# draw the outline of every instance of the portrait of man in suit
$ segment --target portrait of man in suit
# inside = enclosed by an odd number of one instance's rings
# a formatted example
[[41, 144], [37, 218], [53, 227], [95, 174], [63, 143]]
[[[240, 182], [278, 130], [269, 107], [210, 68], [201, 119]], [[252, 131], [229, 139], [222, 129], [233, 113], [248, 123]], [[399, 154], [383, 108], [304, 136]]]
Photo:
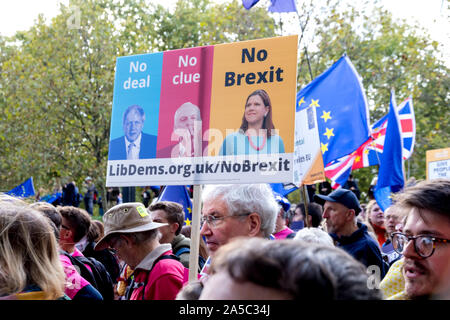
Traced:
[[123, 126], [124, 136], [115, 139], [110, 141], [109, 150], [109, 160], [123, 160], [146, 159], [155, 158], [156, 154], [156, 150], [157, 136], [142, 132], [145, 120], [145, 113], [142, 107], [138, 105], [130, 105], [125, 111], [123, 115]]

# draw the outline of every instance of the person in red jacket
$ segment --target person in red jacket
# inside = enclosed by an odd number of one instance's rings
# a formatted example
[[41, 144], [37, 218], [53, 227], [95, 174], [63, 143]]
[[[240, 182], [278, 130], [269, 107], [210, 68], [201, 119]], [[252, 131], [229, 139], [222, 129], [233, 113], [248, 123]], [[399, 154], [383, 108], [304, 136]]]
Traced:
[[109, 247], [116, 251], [118, 257], [126, 263], [133, 271], [131, 283], [125, 295], [126, 300], [174, 300], [177, 294], [183, 285], [185, 271], [184, 267], [172, 253], [170, 243], [160, 245], [158, 228], [168, 224], [153, 222], [148, 210], [140, 203], [125, 203], [115, 206], [106, 212], [103, 218], [105, 230], [105, 236], [95, 245], [95, 250], [101, 250]]

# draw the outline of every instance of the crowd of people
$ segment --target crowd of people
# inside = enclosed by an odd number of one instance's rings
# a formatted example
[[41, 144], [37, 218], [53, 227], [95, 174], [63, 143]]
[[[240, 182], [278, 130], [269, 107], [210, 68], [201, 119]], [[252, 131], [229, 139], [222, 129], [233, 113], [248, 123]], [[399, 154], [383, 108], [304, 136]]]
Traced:
[[6, 300], [215, 300], [248, 300], [285, 299], [320, 300], [450, 299], [450, 181], [446, 179], [418, 182], [394, 195], [392, 205], [384, 213], [374, 199], [363, 207], [354, 190], [342, 188], [312, 195], [312, 203], [291, 205], [287, 199], [276, 193], [267, 184], [209, 185], [203, 189], [198, 264], [198, 280], [188, 281], [191, 249], [190, 226], [184, 226], [183, 206], [171, 201], [117, 203], [97, 221], [87, 210], [71, 205], [54, 205], [43, 202], [30, 203], [5, 195], [0, 195], [0, 300]]

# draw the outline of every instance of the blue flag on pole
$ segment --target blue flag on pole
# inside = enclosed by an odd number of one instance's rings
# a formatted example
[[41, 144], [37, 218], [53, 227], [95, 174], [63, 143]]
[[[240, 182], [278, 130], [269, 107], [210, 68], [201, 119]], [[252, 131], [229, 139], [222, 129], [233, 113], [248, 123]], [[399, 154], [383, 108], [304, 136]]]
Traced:
[[258, 0], [242, 0], [242, 3], [245, 9], [249, 10], [251, 8], [258, 2], [260, 1]]
[[[268, 11], [273, 12], [297, 12], [295, 0], [271, 0], [271, 4], [269, 8], [268, 7]], [[259, 2], [259, 0], [242, 0], [242, 5], [243, 3], [244, 8], [248, 10], [252, 8], [255, 4]]]
[[272, 188], [273, 192], [275, 192], [283, 196], [284, 197], [288, 194], [298, 189], [298, 188], [295, 184], [291, 183], [271, 183], [270, 186]]
[[268, 11], [273, 12], [297, 12], [296, 5], [294, 0], [271, 0], [271, 5], [268, 10]]
[[404, 177], [402, 158], [403, 141], [401, 136], [399, 115], [395, 101], [395, 95], [392, 91], [390, 102], [390, 109], [388, 115], [388, 120], [385, 141], [383, 151], [380, 158], [380, 163], [377, 182], [374, 194], [376, 200], [381, 209], [384, 211], [390, 206], [392, 202], [390, 196], [393, 193], [400, 191], [403, 187], [405, 182]]
[[367, 102], [360, 77], [348, 57], [344, 55], [327, 70], [316, 78], [298, 93], [296, 103], [297, 111], [315, 105], [319, 132], [322, 153], [325, 166], [331, 162], [347, 155], [354, 151], [370, 137], [370, 131], [368, 117], [369, 114]]
[[[325, 167], [326, 176], [332, 181], [332, 187], [336, 188], [343, 184], [347, 181], [351, 171], [364, 167], [379, 165], [379, 160], [383, 151], [386, 133], [388, 114], [372, 125], [372, 137], [360, 146], [356, 151], [349, 155], [332, 162]], [[413, 107], [412, 96], [402, 102], [397, 108], [400, 121], [400, 127], [403, 146], [403, 159], [405, 160], [409, 158], [413, 152], [415, 140], [415, 119]]]
[[35, 195], [35, 191], [33, 183], [33, 179], [31, 176], [30, 178], [26, 180], [26, 181], [7, 192], [5, 193], [11, 196], [20, 197], [26, 197], [33, 196]]
[[163, 190], [158, 199], [158, 201], [170, 201], [178, 203], [183, 205], [185, 216], [185, 225], [190, 225], [192, 220], [192, 203], [186, 186], [179, 185], [175, 186], [166, 186]]

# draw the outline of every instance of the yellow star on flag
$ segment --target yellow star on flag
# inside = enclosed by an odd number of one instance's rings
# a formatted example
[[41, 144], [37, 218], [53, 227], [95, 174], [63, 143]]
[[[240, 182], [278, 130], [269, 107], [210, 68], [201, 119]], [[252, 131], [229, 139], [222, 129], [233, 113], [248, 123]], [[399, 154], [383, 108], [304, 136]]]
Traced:
[[304, 98], [303, 96], [298, 103], [298, 107], [302, 106], [300, 105], [304, 103], [305, 103]]
[[191, 207], [188, 207], [187, 209], [189, 213], [192, 213], [192, 211]]
[[326, 151], [328, 151], [328, 143], [326, 144], [321, 143], [321, 150], [323, 155]]
[[330, 128], [326, 128], [326, 132], [323, 134], [326, 135], [329, 140], [331, 136], [334, 136], [333, 129], [334, 131], [334, 128], [328, 129]]
[[320, 107], [319, 103], [318, 105], [319, 99], [316, 100], [312, 99], [311, 99], [311, 104], [308, 106], [312, 107], [310, 106]]
[[323, 113], [321, 117], [322, 118], [324, 119], [324, 122], [326, 122], [330, 119], [332, 119], [332, 117], [330, 115], [331, 111], [327, 112], [323, 111]]
[[191, 222], [188, 217], [185, 221], [186, 226], [190, 226], [191, 224]]
[[355, 161], [356, 163], [360, 161], [361, 160], [360, 156], [357, 156], [355, 159]]
[[367, 150], [366, 148], [364, 151], [364, 154], [368, 154], [369, 152], [368, 148]]

